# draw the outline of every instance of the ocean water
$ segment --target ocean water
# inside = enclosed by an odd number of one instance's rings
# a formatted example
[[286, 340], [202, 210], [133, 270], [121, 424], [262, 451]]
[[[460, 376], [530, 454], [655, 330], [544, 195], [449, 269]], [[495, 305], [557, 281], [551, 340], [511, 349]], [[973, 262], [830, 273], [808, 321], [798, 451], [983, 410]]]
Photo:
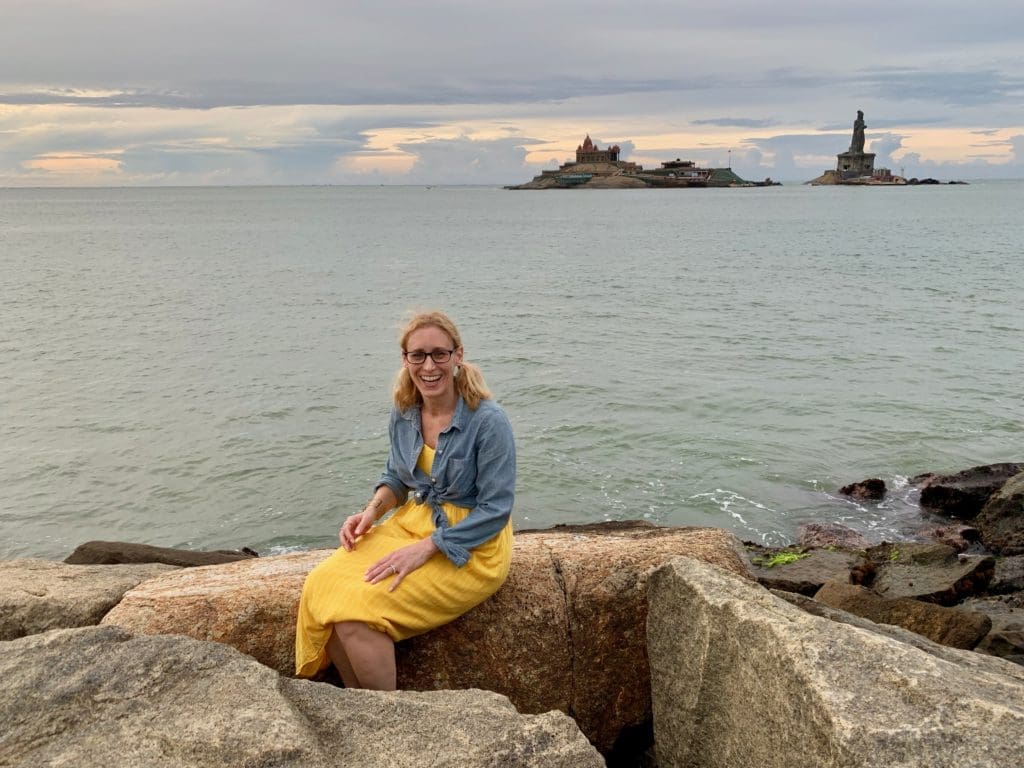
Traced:
[[[714, 525], [769, 545], [790, 542], [805, 521], [841, 521], [878, 540], [911, 537], [923, 523], [908, 476], [1024, 457], [1021, 369], [1024, 361], [1024, 182], [979, 182], [972, 185], [873, 189], [792, 186], [748, 189], [513, 192], [495, 188], [365, 187], [0, 190], [0, 557], [62, 557], [89, 538], [200, 548], [251, 546], [264, 553], [334, 545], [339, 523], [368, 499], [386, 456], [391, 381], [399, 365], [396, 332], [409, 309], [444, 308], [460, 323], [468, 359], [478, 363], [516, 428], [519, 464], [516, 527], [638, 518], [665, 525]], [[882, 477], [894, 491], [882, 504], [855, 503], [836, 494], [838, 486], [870, 476]]]

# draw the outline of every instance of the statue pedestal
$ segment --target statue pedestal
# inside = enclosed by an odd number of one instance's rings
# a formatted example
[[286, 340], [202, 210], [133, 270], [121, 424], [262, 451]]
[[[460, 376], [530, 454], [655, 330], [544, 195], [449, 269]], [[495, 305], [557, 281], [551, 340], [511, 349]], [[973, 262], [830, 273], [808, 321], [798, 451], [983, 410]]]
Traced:
[[874, 171], [874, 165], [875, 153], [851, 152], [848, 151], [837, 155], [837, 164], [836, 169], [843, 179], [847, 179], [873, 175]]

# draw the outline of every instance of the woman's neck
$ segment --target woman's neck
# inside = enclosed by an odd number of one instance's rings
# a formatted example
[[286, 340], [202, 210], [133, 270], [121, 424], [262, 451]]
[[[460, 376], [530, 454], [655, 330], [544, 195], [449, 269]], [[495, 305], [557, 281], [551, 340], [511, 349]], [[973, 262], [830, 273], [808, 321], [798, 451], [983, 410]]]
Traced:
[[458, 400], [458, 395], [454, 392], [449, 395], [444, 395], [438, 398], [424, 399], [421, 408], [421, 413], [431, 418], [435, 418], [447, 416], [450, 417], [454, 415]]

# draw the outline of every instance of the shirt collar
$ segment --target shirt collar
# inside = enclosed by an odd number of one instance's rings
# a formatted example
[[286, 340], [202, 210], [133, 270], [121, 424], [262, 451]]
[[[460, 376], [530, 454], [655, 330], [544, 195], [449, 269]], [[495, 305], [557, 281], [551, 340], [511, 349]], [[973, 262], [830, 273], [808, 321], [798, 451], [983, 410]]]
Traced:
[[[469, 410], [463, 397], [459, 395], [455, 411], [450, 424], [446, 430], [453, 428], [461, 431], [469, 417]], [[421, 424], [421, 405], [414, 405], [401, 412], [401, 415], [405, 420], [413, 422], [419, 428]]]

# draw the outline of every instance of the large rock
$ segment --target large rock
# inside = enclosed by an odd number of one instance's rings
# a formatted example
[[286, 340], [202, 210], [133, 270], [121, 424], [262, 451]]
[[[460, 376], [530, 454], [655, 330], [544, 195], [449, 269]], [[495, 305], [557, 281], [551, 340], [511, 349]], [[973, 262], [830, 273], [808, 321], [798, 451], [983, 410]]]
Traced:
[[1012, 557], [997, 558], [995, 565], [994, 576], [989, 585], [989, 592], [993, 594], [1004, 594], [1016, 592], [1024, 592], [1024, 555], [1017, 555]]
[[985, 591], [992, 579], [995, 571], [995, 559], [988, 556], [958, 554], [952, 547], [938, 543], [887, 543], [870, 549], [868, 553], [876, 562], [876, 574], [871, 586], [880, 595], [891, 598], [909, 598], [950, 606]]
[[797, 532], [797, 542], [800, 547], [811, 548], [837, 548], [849, 550], [860, 550], [868, 548], [872, 544], [862, 534], [850, 527], [839, 523], [831, 522], [810, 522], [799, 525]]
[[183, 567], [193, 567], [225, 563], [257, 556], [255, 552], [247, 548], [240, 550], [224, 550], [200, 551], [161, 547], [143, 544], [107, 541], [89, 541], [78, 546], [63, 562], [70, 564], [115, 564], [138, 563], [161, 563]]
[[147, 579], [176, 569], [166, 565], [75, 566], [37, 559], [0, 561], [0, 640], [8, 640], [57, 628], [77, 627], [98, 624], [104, 615], [121, 600], [124, 593]]
[[75, 768], [221, 766], [419, 768], [423, 766], [567, 768], [603, 766], [603, 760], [564, 713], [520, 716], [503, 696], [481, 691], [435, 693], [350, 691], [315, 682], [288, 679], [226, 646], [178, 636], [135, 636], [113, 627], [56, 631], [0, 644], [0, 720], [5, 724], [0, 739], [0, 765], [22, 768], [72, 764]]
[[309, 571], [330, 553], [326, 549], [242, 560], [220, 565], [183, 569], [154, 580], [126, 593], [121, 601], [103, 617], [102, 624], [120, 626], [137, 633], [150, 634], [183, 634], [198, 639], [225, 643], [253, 657], [262, 663], [284, 674], [294, 674], [294, 640], [298, 601], [305, 578]]
[[[746, 573], [740, 542], [724, 530], [700, 528], [662, 528], [624, 524], [517, 533], [510, 579], [496, 595], [453, 623], [398, 645], [399, 687], [415, 689], [482, 688], [507, 695], [520, 711], [533, 713], [557, 709], [572, 713], [589, 739], [603, 751], [612, 751], [621, 733], [650, 721], [650, 687], [645, 638], [647, 576], [653, 569], [681, 554], [697, 557], [743, 577]], [[289, 675], [293, 671], [294, 623], [298, 597], [307, 572], [330, 553], [319, 550], [181, 571], [130, 592], [103, 621], [143, 633], [178, 633], [226, 643]]]
[[[522, 712], [560, 708], [564, 701], [587, 737], [604, 752], [611, 752], [619, 735], [646, 722], [650, 716], [650, 684], [646, 647], [647, 577], [656, 567], [683, 553], [745, 577], [747, 572], [741, 543], [730, 534], [718, 529], [661, 528], [627, 523], [556, 527], [549, 531], [525, 532], [516, 536], [513, 591], [506, 588], [467, 617], [409, 642], [400, 678], [412, 689], [481, 687], [507, 694]], [[462, 644], [468, 635], [490, 641], [475, 647], [489, 663], [474, 666], [463, 664]], [[556, 626], [549, 622], [551, 595], [561, 600], [564, 623]], [[446, 670], [439, 681], [436, 670]]]
[[[880, 634], [925, 651], [934, 656], [953, 662], [966, 669], [975, 668], [986, 669], [987, 660], [978, 654], [944, 645], [934, 642], [915, 632], [893, 624], [877, 623], [802, 595], [779, 590], [771, 590], [772, 594], [811, 614], [837, 622]], [[1020, 676], [1024, 683], [1024, 673]]]
[[885, 598], [864, 587], [838, 582], [828, 582], [814, 596], [815, 601], [859, 616], [876, 623], [897, 625], [922, 635], [937, 643], [961, 649], [973, 649], [992, 629], [992, 621], [987, 615], [969, 610], [948, 607], [906, 598]]
[[1009, 480], [991, 496], [974, 522], [979, 529], [982, 542], [990, 549], [998, 554], [1009, 555], [1024, 555], [1024, 471]]
[[990, 618], [992, 626], [986, 636], [977, 645], [974, 650], [996, 656], [1024, 665], [1024, 594], [1017, 595], [1004, 595], [973, 599], [964, 602], [964, 608], [982, 613]]
[[849, 484], [840, 488], [840, 493], [847, 495], [859, 500], [868, 500], [877, 501], [883, 499], [887, 490], [885, 482], [881, 479], [877, 478], [870, 478], [859, 482]]
[[944, 514], [958, 519], [971, 519], [976, 516], [991, 495], [1013, 476], [1024, 471], [1024, 463], [1000, 463], [975, 467], [950, 475], [928, 474], [913, 478], [912, 482], [920, 487], [920, 505], [927, 510]]
[[824, 768], [915, 768], [932, 765], [947, 768], [1000, 768], [1019, 764], [1024, 736], [1024, 669], [1000, 659], [948, 649], [944, 653], [975, 657], [968, 668], [881, 635], [810, 615], [758, 587], [688, 558], [678, 558], [651, 575], [648, 637], [653, 687], [654, 722], [659, 768], [730, 768], [741, 765], [786, 768], [799, 764]]
[[[747, 544], [751, 574], [764, 586], [771, 589], [778, 589], [813, 596], [824, 583], [833, 580], [851, 580], [851, 574], [871, 571], [870, 563], [862, 551], [854, 551], [834, 549], [816, 549], [800, 552], [790, 552]], [[791, 561], [784, 559], [776, 564], [779, 554], [784, 556], [788, 554], [797, 558]]]
[[976, 545], [980, 539], [980, 533], [976, 527], [962, 524], [952, 524], [941, 526], [925, 526], [917, 531], [917, 535], [924, 538], [950, 547], [957, 552], [964, 552]]

